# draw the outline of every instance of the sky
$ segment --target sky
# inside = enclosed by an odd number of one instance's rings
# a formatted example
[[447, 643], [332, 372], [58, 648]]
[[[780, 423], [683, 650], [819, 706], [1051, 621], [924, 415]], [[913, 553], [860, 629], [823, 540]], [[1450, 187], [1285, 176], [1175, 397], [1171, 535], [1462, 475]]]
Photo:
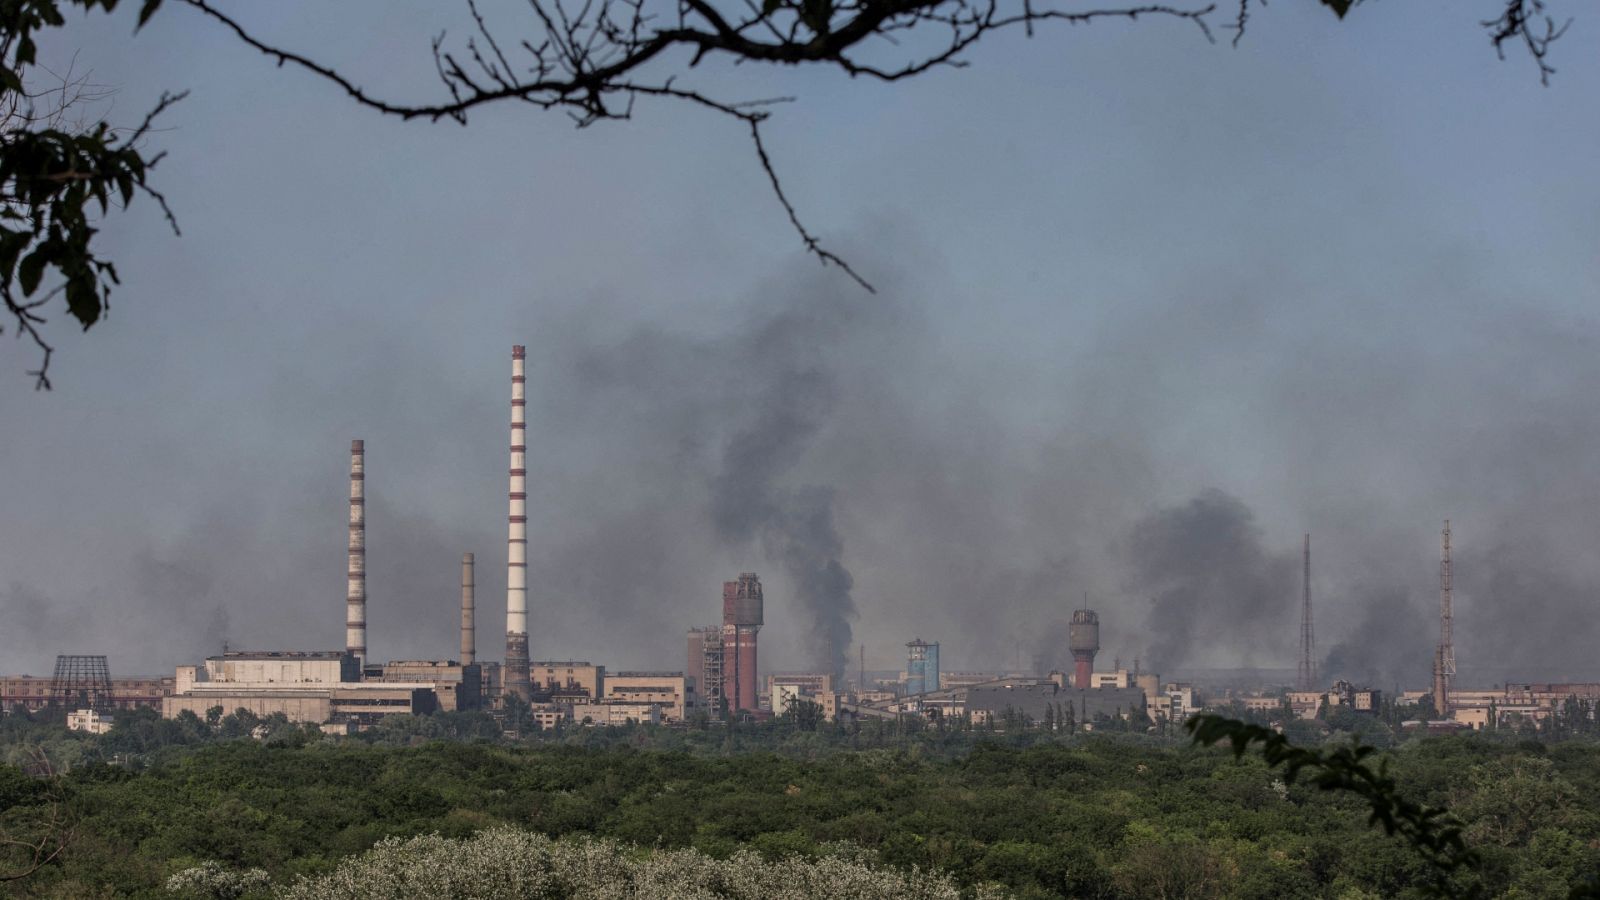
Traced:
[[[1517, 51], [1498, 61], [1477, 21], [1498, 14], [1499, 0], [1364, 4], [1341, 23], [1317, 3], [1295, 0], [1257, 10], [1237, 47], [1160, 18], [989, 36], [956, 68], [885, 86], [821, 71], [702, 63], [693, 83], [730, 100], [792, 94], [768, 124], [769, 150], [806, 225], [880, 289], [871, 295], [802, 252], [737, 122], [668, 102], [586, 129], [525, 106], [486, 107], [465, 126], [392, 120], [354, 106], [332, 86], [264, 59], [192, 11], [171, 3], [133, 37], [134, 9], [72, 20], [42, 53], [117, 89], [105, 116], [134, 124], [165, 90], [189, 90], [151, 145], [168, 153], [154, 175], [183, 228], [175, 237], [146, 200], [104, 221], [101, 238], [123, 277], [108, 319], [84, 334], [56, 315], [52, 392], [32, 391], [30, 346], [0, 342], [0, 672], [48, 673], [57, 653], [107, 653], [114, 675], [160, 674], [223, 649], [338, 648], [343, 627], [348, 441], [366, 440], [370, 654], [379, 660], [454, 656], [460, 553], [476, 552], [480, 655], [501, 655], [509, 347], [528, 345], [530, 653], [627, 669], [682, 668], [686, 627], [718, 622], [720, 582], [754, 570], [766, 584], [763, 668], [899, 667], [912, 638], [941, 642], [945, 668], [1046, 670], [1066, 664], [1065, 623], [1085, 601], [1101, 614], [1103, 657], [1155, 671], [1297, 664], [1303, 534], [1312, 534], [1318, 658], [1325, 676], [1422, 688], [1437, 638], [1439, 530], [1452, 520], [1460, 683], [1600, 677], [1600, 410], [1600, 254], [1600, 55], [1586, 10], [1554, 50], [1551, 85]], [[438, 99], [428, 41], [441, 30], [465, 40], [464, 3], [283, 4], [231, 6], [266, 38], [330, 62], [385, 97]], [[490, 12], [507, 35], [528, 27], [512, 3]]]

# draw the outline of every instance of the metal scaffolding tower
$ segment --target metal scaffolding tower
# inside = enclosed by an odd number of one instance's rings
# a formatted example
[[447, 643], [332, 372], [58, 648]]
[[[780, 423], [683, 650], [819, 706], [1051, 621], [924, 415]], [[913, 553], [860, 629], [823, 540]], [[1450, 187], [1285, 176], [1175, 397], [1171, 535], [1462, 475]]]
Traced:
[[1452, 590], [1451, 535], [1449, 520], [1445, 520], [1442, 535], [1440, 573], [1440, 640], [1436, 653], [1434, 668], [1433, 700], [1435, 709], [1442, 717], [1450, 713], [1450, 692], [1456, 671], [1452, 637], [1453, 611]]
[[79, 709], [105, 710], [112, 707], [112, 692], [107, 657], [103, 655], [57, 655], [49, 698], [52, 705], [70, 710]]

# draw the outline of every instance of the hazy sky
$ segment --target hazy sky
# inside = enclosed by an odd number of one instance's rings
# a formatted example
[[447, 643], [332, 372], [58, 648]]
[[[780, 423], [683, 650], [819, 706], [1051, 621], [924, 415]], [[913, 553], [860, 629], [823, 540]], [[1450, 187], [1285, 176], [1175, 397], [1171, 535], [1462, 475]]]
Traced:
[[[477, 552], [480, 654], [501, 656], [509, 347], [529, 345], [530, 638], [534, 657], [591, 658], [612, 668], [682, 667], [684, 627], [718, 621], [720, 581], [753, 569], [767, 582], [764, 668], [805, 668], [856, 646], [817, 632], [829, 616], [852, 627], [874, 668], [900, 665], [908, 639], [941, 640], [946, 668], [1049, 665], [1063, 657], [1064, 623], [1086, 593], [1102, 618], [1104, 655], [1156, 667], [1296, 663], [1301, 533], [1313, 533], [1319, 644], [1332, 672], [1421, 685], [1436, 636], [1438, 527], [1451, 517], [1457, 544], [1457, 653], [1464, 683], [1600, 675], [1600, 317], [1600, 52], [1586, 7], [1553, 58], [1560, 71], [1547, 89], [1521, 54], [1499, 63], [1476, 21], [1497, 14], [1501, 0], [1365, 4], [1342, 23], [1310, 0], [1260, 9], [1237, 50], [1161, 19], [991, 36], [960, 69], [885, 86], [817, 72], [703, 65], [698, 83], [730, 99], [795, 94], [770, 123], [771, 151], [806, 222], [882, 289], [873, 297], [801, 253], [737, 123], [669, 103], [585, 131], [521, 105], [483, 110], [468, 127], [392, 121], [353, 106], [328, 85], [273, 64], [174, 3], [132, 39], [133, 9], [74, 23], [46, 52], [119, 89], [110, 118], [134, 123], [163, 90], [191, 89], [154, 143], [170, 152], [155, 175], [184, 228], [175, 238], [148, 201], [106, 222], [103, 241], [123, 275], [109, 319], [82, 336], [57, 319], [53, 393], [32, 392], [26, 343], [0, 344], [0, 459], [7, 473], [0, 533], [0, 671], [48, 672], [55, 653], [109, 653], [114, 674], [160, 673], [222, 647], [327, 648], [341, 645], [348, 440], [367, 440], [370, 648], [375, 659], [453, 656], [460, 552]], [[429, 38], [470, 22], [464, 4], [235, 4], [269, 38], [331, 60], [382, 95], [435, 99]], [[795, 601], [806, 561], [847, 568], [856, 616]]]

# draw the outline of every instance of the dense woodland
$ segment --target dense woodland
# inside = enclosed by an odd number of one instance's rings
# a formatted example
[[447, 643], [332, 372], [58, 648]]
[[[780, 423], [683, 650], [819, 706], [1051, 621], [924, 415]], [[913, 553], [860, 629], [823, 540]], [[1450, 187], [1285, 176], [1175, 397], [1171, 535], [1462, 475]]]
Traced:
[[[399, 854], [491, 852], [484, 847], [514, 845], [545, 860], [566, 859], [532, 844], [549, 835], [592, 871], [643, 863], [725, 879], [716, 860], [761, 858], [767, 866], [838, 864], [866, 879], [872, 871], [933, 873], [967, 896], [1068, 897], [1395, 897], [1426, 883], [1426, 865], [1410, 847], [1368, 824], [1360, 800], [1285, 779], [1255, 756], [1193, 747], [1181, 736], [1031, 729], [1002, 732], [885, 723], [846, 728], [789, 719], [763, 725], [568, 730], [513, 742], [487, 715], [460, 714], [398, 719], [355, 738], [329, 738], [289, 723], [237, 715], [166, 721], [148, 712], [123, 716], [108, 736], [77, 735], [44, 716], [0, 719], [0, 826], [13, 838], [38, 828], [52, 804], [68, 813], [71, 841], [56, 860], [0, 890], [34, 897], [173, 896], [168, 879], [204, 864], [223, 876], [259, 870], [244, 884], [259, 893], [292, 889], [298, 876], [349, 877], [339, 864], [377, 866]], [[1402, 792], [1459, 816], [1480, 863], [1455, 877], [1462, 893], [1478, 885], [1491, 897], [1564, 897], [1600, 874], [1600, 744], [1587, 735], [1497, 735], [1401, 740], [1371, 721]], [[351, 860], [385, 839], [430, 836], [431, 845], [386, 845], [374, 856]], [[226, 894], [202, 879], [173, 883], [193, 897]], [[300, 897], [331, 890], [326, 882], [301, 882]]]

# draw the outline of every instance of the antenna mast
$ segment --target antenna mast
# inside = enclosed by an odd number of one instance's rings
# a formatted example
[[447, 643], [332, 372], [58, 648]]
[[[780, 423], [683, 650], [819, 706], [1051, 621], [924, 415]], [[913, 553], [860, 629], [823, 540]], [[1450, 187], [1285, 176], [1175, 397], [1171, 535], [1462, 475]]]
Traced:
[[1456, 672], [1452, 638], [1453, 605], [1452, 598], [1451, 532], [1449, 520], [1445, 520], [1442, 534], [1440, 572], [1440, 641], [1435, 658], [1433, 700], [1436, 711], [1443, 717], [1450, 713], [1450, 700], [1449, 695]]
[[1303, 606], [1301, 636], [1301, 657], [1298, 676], [1298, 689], [1302, 691], [1316, 691], [1318, 679], [1314, 654], [1314, 636], [1310, 573], [1310, 536], [1308, 532], [1304, 539], [1303, 572]]

